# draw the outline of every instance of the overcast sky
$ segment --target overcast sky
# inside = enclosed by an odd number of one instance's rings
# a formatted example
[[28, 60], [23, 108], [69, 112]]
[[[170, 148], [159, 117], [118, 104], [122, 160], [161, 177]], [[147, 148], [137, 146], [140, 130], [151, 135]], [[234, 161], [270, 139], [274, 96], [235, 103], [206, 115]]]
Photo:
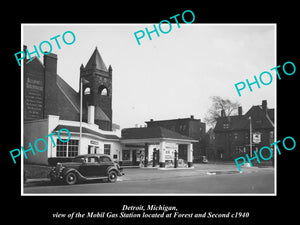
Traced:
[[[276, 30], [274, 24], [227, 24], [181, 24], [179, 29], [176, 24], [172, 24], [172, 30], [167, 34], [160, 33], [160, 38], [154, 32], [150, 41], [147, 36], [140, 40], [141, 45], [137, 44], [134, 33], [139, 30], [152, 29], [154, 24], [99, 24], [95, 25], [83, 24], [74, 25], [66, 24], [62, 25], [24, 24], [23, 29], [23, 44], [27, 45], [29, 51], [33, 51], [33, 45], [39, 46], [41, 41], [50, 41], [50, 38], [71, 30], [76, 36], [76, 41], [71, 45], [65, 45], [60, 37], [59, 41], [62, 49], [57, 48], [54, 40], [51, 41], [53, 48], [52, 52], [58, 55], [58, 74], [78, 92], [79, 84], [80, 64], [86, 65], [96, 46], [100, 53], [107, 67], [111, 64], [113, 71], [113, 122], [119, 124], [122, 128], [135, 126], [135, 124], [144, 125], [144, 121], [168, 119], [185, 118], [194, 115], [196, 119], [203, 120], [207, 111], [211, 104], [210, 96], [218, 95], [231, 100], [240, 102], [244, 113], [253, 105], [261, 105], [261, 101], [267, 99], [269, 108], [275, 108], [275, 78], [271, 85], [261, 87], [253, 86], [253, 92], [245, 89], [240, 98], [233, 84], [247, 80], [254, 81], [253, 77], [276, 66]], [[164, 30], [169, 30], [165, 26]], [[274, 75], [274, 71], [270, 72]]]

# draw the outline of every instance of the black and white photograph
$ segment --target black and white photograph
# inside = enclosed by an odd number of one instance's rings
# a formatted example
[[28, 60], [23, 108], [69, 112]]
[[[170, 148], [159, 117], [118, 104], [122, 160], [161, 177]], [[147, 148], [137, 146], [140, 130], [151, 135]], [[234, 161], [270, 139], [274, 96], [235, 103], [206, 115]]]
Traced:
[[[46, 194], [73, 195], [80, 194], [113, 195], [117, 194], [140, 195], [228, 195], [276, 195], [276, 166], [273, 155], [277, 156], [272, 145], [269, 150], [259, 151], [263, 146], [269, 146], [275, 141], [276, 91], [276, 80], [270, 69], [276, 67], [276, 24], [173, 24], [164, 23], [150, 29], [148, 24], [22, 24], [23, 46], [23, 85], [24, 89], [23, 104], [24, 120], [23, 147], [27, 150], [23, 158], [23, 194]], [[140, 39], [136, 32], [148, 34]], [[268, 74], [260, 74], [264, 71], [270, 71]], [[169, 30], [168, 34], [162, 33]]]

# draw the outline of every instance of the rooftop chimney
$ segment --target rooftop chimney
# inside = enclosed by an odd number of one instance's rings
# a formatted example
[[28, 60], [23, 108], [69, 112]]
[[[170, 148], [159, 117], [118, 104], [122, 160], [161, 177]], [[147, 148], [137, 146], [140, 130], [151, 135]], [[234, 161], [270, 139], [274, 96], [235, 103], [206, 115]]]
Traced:
[[223, 108], [221, 111], [221, 117], [225, 117], [225, 110]]
[[44, 55], [44, 63], [45, 71], [50, 73], [57, 74], [57, 55], [53, 53], [48, 53], [50, 54]]
[[26, 63], [28, 59], [27, 58], [27, 50], [26, 52], [27, 48], [27, 45], [23, 45], [23, 51], [25, 54], [24, 62]]
[[241, 116], [242, 116], [243, 113], [242, 108], [240, 105], [238, 108], [238, 115]]
[[265, 114], [267, 114], [267, 100], [263, 100], [262, 103], [262, 109]]
[[191, 115], [190, 118], [193, 119], [194, 119], [194, 115]]

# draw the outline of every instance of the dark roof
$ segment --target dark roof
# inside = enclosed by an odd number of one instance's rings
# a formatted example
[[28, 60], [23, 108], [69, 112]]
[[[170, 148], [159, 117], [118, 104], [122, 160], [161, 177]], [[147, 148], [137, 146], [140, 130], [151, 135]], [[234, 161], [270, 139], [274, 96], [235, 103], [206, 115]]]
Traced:
[[[92, 134], [103, 138], [110, 139], [119, 139], [119, 137], [115, 135], [101, 134], [103, 133], [97, 132], [96, 131], [83, 127], [82, 128], [82, 134]], [[79, 133], [80, 131], [80, 127], [78, 126], [71, 126], [59, 125], [52, 131], [59, 131], [59, 130], [64, 128], [69, 130], [72, 134], [72, 132], [75, 132]]]
[[[254, 130], [263, 129], [273, 129], [274, 127], [274, 109], [268, 109], [266, 114], [263, 110], [261, 106], [257, 105], [251, 107], [246, 114], [242, 115], [238, 115], [226, 117], [218, 117], [216, 125], [214, 129], [215, 132], [221, 131], [225, 131], [244, 130], [249, 129], [249, 125], [250, 123], [249, 118], [251, 115], [252, 127]], [[230, 127], [224, 129], [223, 124], [228, 122], [229, 126]]]
[[33, 60], [28, 59], [30, 58], [25, 58], [24, 60], [25, 64], [30, 64], [28, 63], [33, 64], [39, 64], [40, 67], [41, 65], [44, 69], [44, 66], [40, 59], [36, 56], [33, 56], [31, 59]]
[[159, 138], [169, 138], [173, 139], [190, 140], [195, 140], [191, 138], [180, 134], [176, 132], [170, 130], [163, 127], [154, 127], [148, 128], [150, 127], [145, 127], [143, 128], [131, 128], [123, 129], [122, 132], [122, 139], [140, 139]]
[[59, 86], [61, 91], [67, 98], [75, 108], [79, 111], [80, 109], [80, 100], [79, 93], [77, 92], [66, 82], [58, 75], [57, 76], [56, 82], [58, 86]]
[[[267, 113], [263, 112], [262, 107], [258, 105], [256, 106], [252, 106], [252, 108], [244, 115], [248, 120], [251, 115], [252, 125], [253, 129], [273, 128], [274, 126], [274, 108], [272, 112], [272, 110], [267, 110]], [[272, 117], [273, 119], [273, 120], [271, 119]], [[270, 113], [271, 115], [268, 114]]]
[[107, 116], [101, 108], [100, 106], [95, 106], [95, 120], [108, 121], [110, 121], [109, 117]]
[[200, 119], [195, 119], [193, 118], [190, 117], [186, 118], [181, 118], [175, 119], [159, 120], [154, 120], [146, 121], [144, 122], [148, 124], [151, 123], [155, 123], [168, 122], [173, 121], [171, 122], [177, 121], [175, 122], [180, 121], [198, 121], [202, 122], [201, 121]]
[[[242, 124], [246, 121], [244, 117], [245, 116], [230, 116], [228, 117], [221, 117], [217, 119], [217, 122], [214, 131], [230, 130], [237, 130], [244, 126]], [[229, 128], [224, 130], [223, 125], [225, 123], [229, 124]]]
[[103, 71], [108, 72], [108, 71], [100, 54], [97, 49], [97, 46], [93, 53], [85, 67], [87, 69], [93, 69], [95, 68]]
[[270, 109], [267, 109], [267, 113], [272, 122], [274, 123], [274, 114], [275, 116], [274, 112], [274, 108]]
[[[63, 95], [67, 98], [69, 102], [76, 111], [76, 113], [79, 113], [80, 107], [80, 97], [78, 92], [77, 92], [67, 83], [58, 75], [57, 74], [57, 78], [56, 82], [59, 88]], [[110, 121], [109, 117], [107, 116], [101, 108], [100, 106], [95, 106], [95, 120], [108, 121]], [[85, 107], [83, 107], [83, 117], [86, 118], [87, 116], [87, 108]]]

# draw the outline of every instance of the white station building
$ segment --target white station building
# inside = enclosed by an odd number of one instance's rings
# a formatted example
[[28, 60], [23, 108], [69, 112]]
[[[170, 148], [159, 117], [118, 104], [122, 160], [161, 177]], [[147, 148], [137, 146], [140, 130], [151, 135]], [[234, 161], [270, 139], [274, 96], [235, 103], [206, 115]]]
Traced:
[[[25, 150], [29, 149], [29, 141], [34, 146], [35, 140], [42, 138], [46, 140], [48, 144], [47, 150], [43, 152], [39, 152], [34, 149], [36, 154], [34, 156], [31, 151], [27, 153], [27, 160], [25, 157], [25, 163], [50, 164], [54, 165], [57, 161], [70, 161], [70, 159], [78, 155], [85, 154], [90, 154], [97, 153], [110, 155], [115, 161], [121, 161], [122, 147], [120, 141], [120, 131], [106, 131], [99, 129], [98, 125], [91, 123], [82, 123], [81, 142], [80, 141], [80, 122], [65, 120], [60, 120], [59, 116], [49, 115], [47, 119], [36, 120], [34, 121], [25, 122], [24, 127], [24, 132], [25, 136], [24, 143], [28, 143], [24, 147]], [[69, 135], [67, 132], [60, 132], [59, 137], [58, 136], [58, 132], [62, 129], [67, 129], [71, 135], [69, 141], [63, 143], [60, 139], [64, 140], [68, 139]], [[41, 142], [37, 142], [37, 148], [41, 150], [45, 148], [44, 143], [40, 141]], [[54, 133], [56, 133], [50, 136], [47, 135]]]

